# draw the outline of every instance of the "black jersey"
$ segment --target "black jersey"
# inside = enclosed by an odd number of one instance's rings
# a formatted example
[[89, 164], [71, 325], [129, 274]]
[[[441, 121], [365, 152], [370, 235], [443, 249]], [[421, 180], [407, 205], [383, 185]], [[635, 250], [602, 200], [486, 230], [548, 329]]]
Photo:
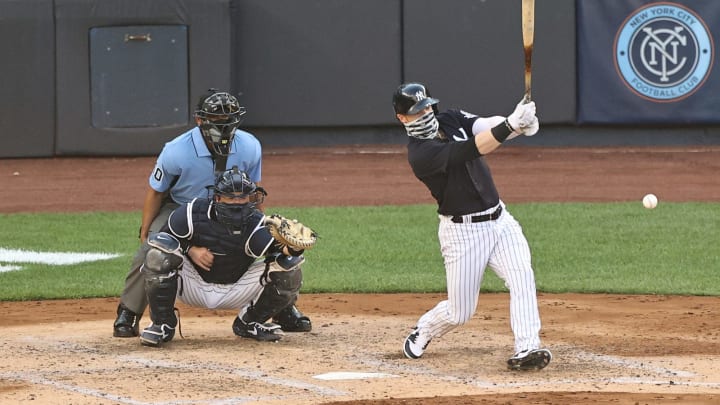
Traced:
[[410, 137], [408, 145], [408, 160], [415, 176], [426, 185], [438, 204], [438, 213], [444, 215], [463, 215], [483, 211], [499, 204], [499, 196], [492, 178], [489, 167], [477, 149], [472, 131], [473, 124], [478, 117], [464, 113], [459, 110], [450, 110], [436, 114], [444, 139], [435, 138], [426, 140]]
[[[264, 215], [256, 209], [249, 217], [247, 223], [242, 230], [232, 232], [225, 224], [216, 221], [210, 200], [205, 199], [196, 199], [191, 202], [181, 206], [171, 213], [164, 231], [176, 236], [185, 250], [189, 246], [196, 246], [208, 248], [214, 255], [213, 264], [209, 272], [193, 264], [202, 279], [209, 283], [224, 284], [234, 283], [242, 276], [256, 259], [276, 248], [272, 245], [273, 239], [263, 222]], [[253, 249], [247, 246], [250, 238], [254, 245], [263, 247], [254, 249], [257, 253], [251, 255]]]

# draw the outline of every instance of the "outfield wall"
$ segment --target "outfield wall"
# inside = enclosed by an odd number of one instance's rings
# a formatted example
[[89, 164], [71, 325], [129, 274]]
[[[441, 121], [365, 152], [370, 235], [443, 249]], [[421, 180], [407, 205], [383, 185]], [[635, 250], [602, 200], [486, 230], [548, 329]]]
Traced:
[[[405, 136], [395, 120], [390, 103], [392, 91], [403, 81], [425, 81], [444, 107], [459, 107], [483, 115], [508, 114], [523, 94], [524, 60], [520, 22], [520, 1], [422, 0], [143, 0], [36, 0], [30, 1], [0, 0], [0, 50], [5, 57], [0, 65], [0, 157], [29, 157], [87, 155], [155, 155], [165, 142], [192, 125], [191, 111], [199, 96], [210, 86], [234, 91], [249, 111], [244, 126], [256, 134], [265, 146], [309, 146], [366, 143], [404, 143]], [[716, 52], [715, 37], [720, 31], [720, 3], [715, 0], [649, 1], [537, 0], [533, 65], [533, 94], [543, 126], [540, 136], [513, 141], [529, 145], [645, 145], [720, 144], [720, 75], [712, 74]]]

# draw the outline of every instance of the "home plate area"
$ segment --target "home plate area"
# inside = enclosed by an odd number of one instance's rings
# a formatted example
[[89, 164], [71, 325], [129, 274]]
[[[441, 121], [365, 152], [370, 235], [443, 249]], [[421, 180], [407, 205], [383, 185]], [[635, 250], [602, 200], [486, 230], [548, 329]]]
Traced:
[[[542, 295], [539, 299], [545, 320], [544, 344], [553, 351], [553, 362], [542, 371], [520, 372], [507, 370], [505, 361], [512, 353], [512, 337], [507, 320], [507, 294], [484, 294], [482, 299], [483, 311], [465, 325], [432, 342], [422, 359], [411, 360], [402, 356], [402, 342], [420, 313], [400, 314], [376, 308], [393, 308], [392, 302], [416, 301], [421, 307], [433, 304], [440, 295], [308, 295], [302, 296], [301, 308], [312, 315], [314, 326], [310, 333], [287, 333], [278, 343], [259, 342], [234, 336], [230, 327], [234, 313], [180, 307], [183, 336], [159, 348], [143, 347], [137, 338], [111, 338], [113, 299], [84, 300], [101, 314], [88, 320], [79, 314], [33, 324], [11, 322], [0, 328], [0, 342], [4, 359], [0, 368], [0, 397], [3, 403], [74, 404], [327, 404], [349, 402], [363, 404], [439, 403], [443, 404], [521, 402], [523, 394], [537, 403], [578, 403], [614, 399], [621, 403], [718, 403], [720, 399], [720, 373], [715, 366], [720, 359], [716, 334], [710, 334], [706, 343], [684, 342], [682, 331], [668, 328], [673, 337], [652, 335], [640, 329], [635, 336], [628, 325], [618, 325], [619, 330], [604, 329], [605, 337], [589, 325], [602, 321], [603, 314], [617, 313], [614, 304], [630, 305], [625, 299], [609, 296], [593, 321], [556, 322], [589, 302], [578, 301], [584, 296]], [[676, 305], [673, 298], [643, 297], [644, 304], [659, 310]], [[708, 298], [697, 297], [693, 304], [699, 313], [713, 305]], [[31, 303], [37, 311], [52, 311], [52, 302]], [[665, 353], [654, 351], [657, 343], [664, 342]], [[67, 301], [57, 301], [54, 306], [62, 307]], [[1, 303], [0, 310], [7, 310], [8, 303]], [[708, 348], [704, 354], [696, 348]]]

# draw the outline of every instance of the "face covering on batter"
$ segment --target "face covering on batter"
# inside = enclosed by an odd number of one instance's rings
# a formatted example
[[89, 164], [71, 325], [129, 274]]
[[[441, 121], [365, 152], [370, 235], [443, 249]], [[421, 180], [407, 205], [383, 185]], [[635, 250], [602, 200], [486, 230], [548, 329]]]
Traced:
[[438, 136], [439, 123], [436, 118], [433, 111], [429, 111], [425, 114], [424, 114], [413, 121], [408, 123], [403, 123], [408, 135], [420, 139], [432, 139]]

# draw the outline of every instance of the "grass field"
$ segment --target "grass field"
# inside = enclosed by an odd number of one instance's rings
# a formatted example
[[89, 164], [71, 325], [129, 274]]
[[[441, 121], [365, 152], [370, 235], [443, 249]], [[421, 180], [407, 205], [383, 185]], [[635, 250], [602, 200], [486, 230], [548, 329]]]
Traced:
[[[638, 202], [626, 203], [553, 203], [508, 205], [510, 212], [520, 221], [531, 246], [538, 290], [545, 292], [598, 292], [640, 294], [720, 295], [717, 273], [720, 267], [720, 219], [720, 203], [663, 203], [654, 210], [644, 209]], [[320, 236], [317, 247], [306, 253], [303, 292], [444, 292], [444, 271], [438, 245], [435, 207], [430, 205], [315, 208], [278, 207], [272, 211], [298, 219], [316, 229]], [[0, 214], [0, 300], [22, 300], [118, 296], [122, 289], [125, 276], [136, 247], [140, 213], [99, 213], [74, 214]], [[60, 264], [48, 253], [101, 253], [117, 256], [109, 259]], [[504, 291], [503, 282], [487, 270], [482, 291]]]

